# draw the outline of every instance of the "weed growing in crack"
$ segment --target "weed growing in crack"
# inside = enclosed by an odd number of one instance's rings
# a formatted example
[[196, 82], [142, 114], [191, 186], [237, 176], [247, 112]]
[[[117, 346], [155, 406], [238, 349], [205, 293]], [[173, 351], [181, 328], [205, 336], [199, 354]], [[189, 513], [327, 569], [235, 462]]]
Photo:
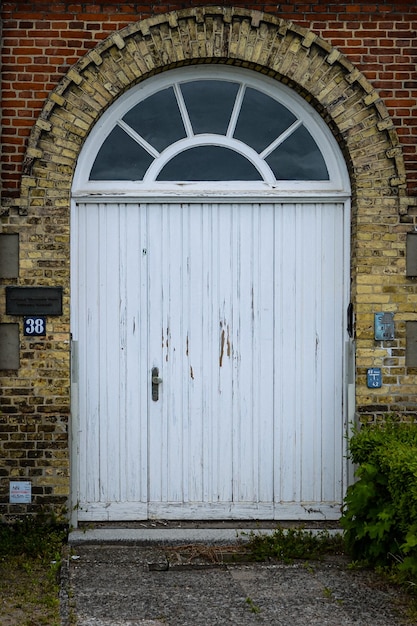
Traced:
[[249, 608], [251, 612], [255, 614], [259, 614], [261, 611], [260, 607], [254, 603], [254, 602], [251, 597], [247, 597], [245, 601]]
[[340, 535], [330, 535], [327, 530], [316, 533], [299, 528], [295, 529], [286, 529], [280, 527], [274, 530], [272, 534], [264, 534], [250, 533], [249, 540], [247, 548], [254, 561], [264, 561], [268, 559], [278, 559], [286, 562], [290, 562], [294, 559], [318, 559], [328, 554], [343, 553], [343, 541]]

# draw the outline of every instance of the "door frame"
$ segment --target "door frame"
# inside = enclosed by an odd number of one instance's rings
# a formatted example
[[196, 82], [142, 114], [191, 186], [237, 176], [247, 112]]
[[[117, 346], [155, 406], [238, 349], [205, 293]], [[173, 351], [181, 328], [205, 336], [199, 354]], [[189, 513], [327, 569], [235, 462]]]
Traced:
[[[252, 70], [232, 66], [203, 64], [186, 66], [161, 72], [134, 86], [114, 101], [93, 127], [80, 153], [72, 184], [71, 217], [77, 202], [108, 202], [138, 203], [142, 202], [173, 203], [261, 203], [344, 203], [344, 213], [343, 234], [344, 238], [343, 281], [344, 296], [343, 309], [344, 338], [343, 371], [340, 378], [343, 382], [344, 436], [343, 446], [347, 447], [348, 424], [354, 419], [354, 348], [347, 332], [347, 310], [350, 299], [350, 186], [348, 170], [340, 148], [328, 126], [316, 110], [303, 98], [289, 87], [269, 77]], [[221, 75], [224, 80], [239, 81], [262, 91], [279, 101], [305, 123], [320, 149], [329, 171], [329, 181], [314, 181], [272, 180], [265, 174], [261, 182], [242, 181], [216, 182], [203, 181], [159, 182], [150, 175], [139, 181], [89, 180], [89, 173], [102, 144], [114, 126], [136, 103], [174, 83], [208, 77], [217, 79]], [[72, 377], [71, 485], [74, 513], [73, 523], [76, 523], [78, 472], [77, 464], [78, 436], [78, 408], [76, 403], [77, 379], [77, 345], [72, 345]], [[194, 141], [191, 133], [186, 141], [172, 146], [173, 154], [182, 144], [184, 149]], [[349, 466], [344, 462], [341, 480], [346, 487]], [[74, 285], [75, 273], [71, 270], [71, 293], [75, 293]], [[246, 156], [250, 160], [256, 159], [255, 153], [248, 148]], [[167, 160], [172, 154], [169, 146], [164, 153]], [[73, 238], [71, 238], [71, 263], [73, 263]]]

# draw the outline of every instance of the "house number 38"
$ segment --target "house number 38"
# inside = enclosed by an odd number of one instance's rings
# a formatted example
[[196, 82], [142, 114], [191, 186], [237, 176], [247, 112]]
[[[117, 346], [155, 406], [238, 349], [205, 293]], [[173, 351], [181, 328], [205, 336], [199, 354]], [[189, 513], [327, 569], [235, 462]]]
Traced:
[[41, 317], [35, 316], [37, 317], [26, 317], [24, 320], [24, 336], [42, 336], [46, 335], [46, 317]]

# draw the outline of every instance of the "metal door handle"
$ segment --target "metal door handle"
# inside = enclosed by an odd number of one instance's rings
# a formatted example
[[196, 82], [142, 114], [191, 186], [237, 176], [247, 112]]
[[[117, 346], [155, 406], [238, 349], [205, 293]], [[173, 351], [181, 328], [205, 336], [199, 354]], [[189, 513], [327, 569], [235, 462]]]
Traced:
[[159, 397], [159, 386], [162, 382], [162, 378], [159, 377], [159, 370], [157, 367], [153, 367], [151, 373], [152, 398], [153, 401], [158, 401]]

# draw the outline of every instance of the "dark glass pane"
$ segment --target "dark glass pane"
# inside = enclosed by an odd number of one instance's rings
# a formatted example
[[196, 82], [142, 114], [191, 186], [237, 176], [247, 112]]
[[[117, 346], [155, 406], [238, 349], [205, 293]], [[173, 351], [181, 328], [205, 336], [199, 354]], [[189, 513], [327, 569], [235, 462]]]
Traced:
[[270, 97], [262, 93], [251, 88], [246, 89], [234, 135], [235, 138], [240, 140], [253, 148], [259, 153], [261, 152], [268, 146], [292, 124], [296, 121], [296, 117], [286, 108], [281, 104]]
[[149, 97], [132, 108], [122, 119], [130, 126], [150, 144], [160, 152], [173, 143], [186, 136], [183, 123], [174, 92], [172, 87], [163, 90]]
[[231, 83], [223, 81], [209, 80], [202, 80], [181, 84], [181, 89], [193, 129], [194, 134], [211, 133], [225, 135], [227, 130], [239, 85], [235, 83]]
[[104, 142], [97, 155], [90, 174], [90, 180], [141, 180], [154, 158], [124, 132], [120, 127], [116, 126]]
[[322, 155], [316, 143], [308, 131], [301, 125], [293, 134], [273, 151], [265, 160], [271, 168], [277, 180], [329, 180], [328, 170]]
[[187, 150], [179, 154], [166, 164], [156, 180], [165, 181], [217, 181], [240, 180], [263, 180], [257, 169], [243, 156], [227, 148], [216, 146], [198, 146]]

